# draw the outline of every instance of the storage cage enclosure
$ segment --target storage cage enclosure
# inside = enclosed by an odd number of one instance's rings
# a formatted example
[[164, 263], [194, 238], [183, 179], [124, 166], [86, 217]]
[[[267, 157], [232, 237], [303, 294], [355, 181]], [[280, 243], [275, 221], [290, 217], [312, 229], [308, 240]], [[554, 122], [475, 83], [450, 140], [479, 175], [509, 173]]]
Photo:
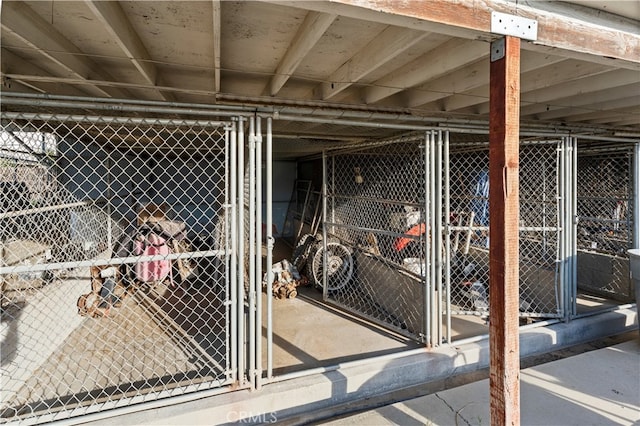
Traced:
[[633, 248], [634, 217], [633, 188], [634, 177], [633, 166], [634, 147], [629, 145], [616, 147], [606, 146], [586, 147], [578, 149], [577, 162], [577, 290], [581, 292], [629, 303], [635, 301], [634, 288], [630, 278], [628, 250]]
[[[561, 244], [563, 237], [565, 210], [563, 186], [567, 184], [562, 167], [565, 149], [563, 140], [545, 141], [521, 141], [519, 160], [519, 193], [520, 215], [519, 219], [520, 317], [560, 318], [564, 315], [563, 305], [564, 281], [560, 265], [564, 257], [561, 251]], [[445, 230], [445, 278], [451, 291], [451, 314], [461, 314], [488, 315], [489, 253], [489, 147], [487, 143], [450, 145], [448, 170], [445, 174], [443, 197], [450, 206], [444, 217], [448, 224]]]
[[[325, 298], [341, 307], [419, 341], [439, 343], [439, 332], [450, 337], [443, 319], [453, 315], [474, 315], [489, 317], [489, 267], [488, 230], [489, 223], [488, 142], [450, 143], [448, 132], [427, 132], [427, 135], [408, 136], [392, 142], [372, 143], [362, 148], [331, 152], [325, 158], [326, 192], [325, 234], [320, 249], [313, 251], [309, 263], [314, 282], [324, 283]], [[564, 245], [569, 183], [567, 175], [571, 168], [565, 138], [549, 140], [522, 141], [520, 153], [520, 317], [525, 318], [562, 318], [565, 314], [568, 251]]]
[[427, 313], [427, 278], [429, 273], [430, 233], [427, 229], [431, 219], [429, 208], [429, 168], [431, 152], [424, 135], [404, 138], [393, 143], [365, 144], [363, 148], [329, 154], [325, 162], [326, 192], [325, 233], [322, 246], [309, 261], [315, 282], [325, 282], [325, 298], [336, 304], [402, 334], [424, 342], [428, 340]]
[[2, 249], [0, 276], [2, 287], [2, 387], [0, 421], [45, 422], [199, 390], [219, 387], [235, 382], [234, 293], [229, 275], [229, 262], [234, 235], [230, 230], [230, 138], [235, 124], [230, 122], [50, 115], [3, 112], [0, 139], [0, 179], [3, 191], [0, 225]]

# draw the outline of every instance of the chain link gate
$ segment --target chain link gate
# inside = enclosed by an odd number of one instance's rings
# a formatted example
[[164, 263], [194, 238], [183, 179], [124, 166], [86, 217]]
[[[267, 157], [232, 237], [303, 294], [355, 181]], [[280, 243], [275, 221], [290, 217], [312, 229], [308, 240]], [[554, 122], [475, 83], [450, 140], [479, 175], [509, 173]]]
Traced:
[[635, 301], [634, 288], [630, 279], [628, 249], [633, 248], [633, 186], [633, 146], [614, 147], [579, 148], [577, 159], [577, 280], [578, 291], [584, 292], [629, 303]]
[[325, 239], [311, 253], [307, 264], [312, 270], [310, 275], [316, 283], [324, 283], [324, 297], [333, 303], [406, 336], [425, 343], [428, 339], [427, 320], [426, 316], [429, 295], [426, 283], [429, 279], [430, 227], [427, 193], [428, 184], [427, 149], [424, 136], [410, 137], [391, 143], [328, 155], [325, 161], [326, 191]]
[[[562, 210], [560, 186], [563, 179], [561, 165], [562, 140], [545, 142], [521, 142], [520, 155], [520, 317], [563, 317], [562, 275], [560, 269], [562, 230]], [[489, 317], [489, 147], [485, 142], [466, 145], [451, 145], [449, 153], [449, 169], [445, 176], [443, 196], [450, 208], [445, 214], [448, 224], [445, 229], [445, 279], [449, 281], [446, 287], [450, 289], [450, 313], [456, 315], [475, 315]]]
[[45, 422], [224, 385], [237, 381], [235, 342], [232, 337], [236, 317], [234, 301], [236, 292], [229, 277], [234, 231], [229, 227], [231, 208], [229, 167], [230, 133], [235, 124], [226, 122], [26, 114], [4, 112], [0, 137], [0, 183], [4, 194], [0, 213], [2, 308], [2, 387], [0, 421]]

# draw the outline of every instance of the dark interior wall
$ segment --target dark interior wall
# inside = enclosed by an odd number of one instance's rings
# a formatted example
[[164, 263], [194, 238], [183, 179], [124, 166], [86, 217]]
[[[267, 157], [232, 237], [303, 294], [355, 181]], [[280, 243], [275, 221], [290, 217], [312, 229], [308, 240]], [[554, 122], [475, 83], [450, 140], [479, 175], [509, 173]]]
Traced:
[[306, 161], [297, 163], [297, 168], [298, 178], [301, 180], [307, 180], [312, 182], [313, 190], [316, 191], [321, 191], [322, 187], [323, 176], [322, 159], [316, 159], [318, 160]]
[[[287, 211], [294, 187], [295, 180], [298, 178], [297, 173], [297, 161], [273, 161], [273, 201], [272, 205], [273, 211], [273, 223], [278, 233], [282, 232]], [[263, 220], [266, 220], [266, 178], [265, 169], [263, 169], [263, 205]]]

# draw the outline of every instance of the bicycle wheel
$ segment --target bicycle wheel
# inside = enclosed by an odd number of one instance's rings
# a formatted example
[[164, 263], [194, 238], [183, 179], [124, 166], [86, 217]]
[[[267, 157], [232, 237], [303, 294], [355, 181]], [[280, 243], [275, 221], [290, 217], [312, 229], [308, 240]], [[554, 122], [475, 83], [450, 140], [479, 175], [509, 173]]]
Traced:
[[[326, 270], [327, 276], [327, 289], [330, 291], [340, 290], [349, 283], [353, 276], [354, 264], [350, 251], [343, 244], [331, 242], [327, 244], [327, 266]], [[320, 246], [313, 256], [312, 267], [312, 277], [314, 281], [318, 286], [322, 286], [323, 282], [324, 268], [324, 247]]]

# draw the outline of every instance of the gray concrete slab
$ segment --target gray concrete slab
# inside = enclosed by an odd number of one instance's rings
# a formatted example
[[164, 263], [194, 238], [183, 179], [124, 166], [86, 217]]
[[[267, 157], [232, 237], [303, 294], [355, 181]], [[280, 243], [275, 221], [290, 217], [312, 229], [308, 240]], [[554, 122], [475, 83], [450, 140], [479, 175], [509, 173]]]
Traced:
[[[371, 406], [378, 406], [413, 388], [475, 372], [488, 366], [489, 360], [488, 340], [475, 341], [431, 349], [423, 348], [388, 354], [373, 359], [348, 361], [332, 368], [318, 369], [311, 374], [295, 374], [279, 376], [271, 383], [265, 383], [261, 391], [240, 390], [217, 395], [194, 394], [156, 402], [137, 407], [130, 407], [83, 417], [78, 423], [136, 425], [226, 424], [233, 423], [261, 424], [275, 419], [279, 424], [306, 424], [312, 421]], [[557, 398], [562, 398], [579, 410], [588, 412], [600, 397], [606, 406], [596, 413], [599, 417], [595, 423], [582, 422], [578, 424], [611, 424], [608, 416], [617, 415], [622, 407], [632, 413], [620, 417], [624, 422], [637, 416], [638, 391], [633, 389], [633, 382], [627, 387], [618, 386], [612, 373], [600, 372], [591, 375], [590, 368], [595, 372], [609, 361], [591, 360], [582, 368], [573, 368], [570, 361], [559, 369], [569, 376], [575, 372], [590, 381], [592, 386], [602, 386], [602, 393], [578, 393], [582, 389], [555, 371], [540, 377], [533, 375], [523, 381], [527, 396], [533, 390], [552, 402]], [[633, 307], [543, 327], [520, 327], [520, 344], [522, 357], [540, 354], [630, 331], [637, 333], [637, 310]], [[455, 412], [467, 419], [478, 419], [474, 424], [489, 424], [486, 409], [488, 384], [477, 383], [478, 388], [451, 389], [451, 392], [465, 392], [464, 398], [456, 401], [453, 394], [450, 401], [442, 397], [440, 391], [425, 400], [432, 401], [427, 411], [419, 411], [423, 403], [404, 403], [401, 407], [406, 417], [408, 411], [421, 425], [427, 422], [419, 416], [431, 415], [437, 424], [455, 424]], [[631, 357], [622, 356], [618, 358], [621, 364], [631, 363], [620, 377], [638, 383], [638, 375], [633, 368], [638, 366], [638, 350], [634, 349]], [[359, 424], [394, 423], [395, 416], [388, 414], [362, 420]], [[527, 397], [522, 410], [541, 410], [535, 403], [536, 397]], [[396, 424], [407, 424], [408, 416]], [[559, 386], [575, 389], [572, 393]], [[396, 413], [400, 410], [397, 406], [391, 410]], [[543, 398], [541, 404], [551, 404]], [[554, 423], [526, 423], [550, 425]], [[580, 405], [583, 397], [587, 404]]]
[[[640, 423], [640, 338], [617, 345], [589, 352], [529, 368], [521, 371], [521, 425], [631, 425]], [[328, 425], [439, 425], [490, 425], [490, 410], [489, 383], [488, 379], [433, 394], [381, 407], [361, 413], [322, 423]]]

